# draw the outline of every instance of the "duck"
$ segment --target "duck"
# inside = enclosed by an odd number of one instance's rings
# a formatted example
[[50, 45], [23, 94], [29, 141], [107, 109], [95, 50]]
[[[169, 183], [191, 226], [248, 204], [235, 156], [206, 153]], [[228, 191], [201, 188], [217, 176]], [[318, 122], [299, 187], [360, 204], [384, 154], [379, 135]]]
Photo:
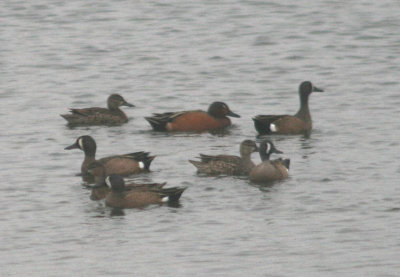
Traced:
[[188, 160], [197, 168], [197, 172], [209, 175], [248, 175], [253, 167], [255, 166], [251, 159], [251, 154], [258, 151], [258, 148], [254, 140], [243, 140], [240, 145], [240, 157], [232, 155], [208, 155], [200, 154], [201, 161]]
[[312, 127], [312, 121], [310, 112], [308, 102], [309, 97], [312, 92], [323, 92], [324, 90], [316, 87], [309, 81], [304, 81], [299, 85], [300, 107], [298, 111], [295, 115], [258, 115], [253, 118], [255, 128], [260, 135], [269, 134], [282, 134], [286, 135], [307, 134], [311, 133]]
[[128, 119], [125, 113], [119, 108], [120, 106], [135, 107], [134, 105], [127, 102], [121, 95], [117, 94], [111, 94], [107, 100], [107, 108], [94, 107], [90, 108], [83, 108], [77, 109], [71, 108], [69, 114], [61, 114], [62, 117], [67, 121], [69, 126], [92, 125], [119, 125], [128, 122]]
[[88, 168], [91, 163], [97, 161], [102, 164], [104, 168], [107, 175], [113, 174], [117, 174], [125, 176], [127, 175], [141, 173], [150, 171], [150, 165], [153, 160], [156, 156], [150, 156], [148, 152], [143, 152], [143, 151], [120, 155], [115, 155], [103, 158], [96, 160], [96, 142], [92, 137], [88, 135], [84, 135], [77, 138], [77, 140], [71, 145], [66, 147], [65, 150], [78, 149], [82, 150], [85, 156], [81, 166], [81, 173], [84, 175], [88, 174]]
[[[96, 201], [104, 199], [111, 191], [110, 187], [100, 185], [103, 184], [106, 177], [106, 171], [103, 163], [97, 161], [93, 161], [95, 162], [90, 163], [88, 167], [88, 173], [94, 176], [94, 180], [95, 186], [86, 186], [91, 189], [90, 200]], [[135, 183], [133, 182], [125, 185], [128, 191], [130, 189], [142, 190], [161, 189], [166, 185], [166, 182], [162, 183]]]
[[275, 160], [269, 160], [271, 154], [274, 153], [280, 154], [284, 152], [278, 150], [270, 140], [263, 140], [260, 144], [259, 148], [259, 152], [262, 162], [251, 169], [249, 176], [250, 181], [257, 183], [262, 183], [269, 182], [286, 179], [288, 175], [290, 163], [290, 159], [284, 159], [280, 158]]
[[115, 208], [121, 209], [130, 208], [144, 208], [150, 205], [156, 204], [160, 205], [164, 203], [168, 203], [170, 204], [178, 202], [183, 192], [185, 191], [186, 187], [157, 188], [146, 190], [131, 189], [127, 189], [124, 179], [120, 175], [112, 174], [105, 178], [104, 184], [102, 186], [107, 185], [111, 190], [105, 197], [105, 204], [110, 207]]
[[223, 102], [213, 102], [209, 107], [207, 112], [200, 110], [181, 111], [177, 112], [155, 113], [149, 117], [145, 117], [155, 131], [174, 132], [203, 132], [223, 129], [231, 125], [231, 121], [227, 116], [239, 118], [239, 115], [231, 111], [227, 104]]

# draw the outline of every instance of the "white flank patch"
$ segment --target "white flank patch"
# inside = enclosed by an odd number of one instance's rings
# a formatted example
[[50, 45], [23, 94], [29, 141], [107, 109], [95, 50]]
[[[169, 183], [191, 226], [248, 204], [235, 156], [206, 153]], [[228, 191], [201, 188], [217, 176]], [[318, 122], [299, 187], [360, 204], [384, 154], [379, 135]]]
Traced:
[[266, 153], [269, 153], [271, 149], [271, 147], [270, 143], [266, 143], [267, 149], [266, 148]]
[[108, 176], [105, 180], [106, 185], [110, 188], [111, 188], [110, 176]]
[[169, 201], [169, 197], [167, 196], [165, 197], [163, 197], [161, 201], [164, 202], [164, 203]]
[[285, 168], [288, 174], [289, 170], [289, 168], [288, 170], [285, 166]]
[[146, 168], [145, 167], [145, 164], [141, 161], [137, 164], [139, 164], [139, 168], [142, 169]]
[[270, 124], [270, 130], [273, 132], [277, 132], [277, 128], [276, 128], [275, 124], [271, 123], [273, 124]]
[[81, 137], [78, 141], [78, 144], [81, 150], [82, 149], [83, 151], [83, 140]]

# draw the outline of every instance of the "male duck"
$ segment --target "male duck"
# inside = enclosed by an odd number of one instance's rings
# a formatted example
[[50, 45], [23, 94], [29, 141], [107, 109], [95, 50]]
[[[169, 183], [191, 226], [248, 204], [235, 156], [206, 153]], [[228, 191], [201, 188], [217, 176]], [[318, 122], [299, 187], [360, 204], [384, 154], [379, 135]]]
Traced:
[[297, 113], [293, 116], [289, 115], [258, 115], [253, 118], [255, 129], [261, 134], [306, 134], [310, 132], [312, 128], [312, 124], [311, 115], [309, 110], [308, 101], [309, 95], [313, 92], [323, 92], [323, 90], [316, 87], [309, 81], [301, 82], [299, 89], [300, 101], [300, 108]]
[[202, 173], [210, 175], [248, 175], [250, 171], [255, 165], [251, 160], [251, 154], [259, 150], [255, 142], [251, 140], [244, 140], [240, 145], [240, 157], [231, 155], [216, 155], [216, 156], [200, 154], [201, 161], [197, 161], [189, 160], [197, 169], [198, 173]]
[[[102, 164], [105, 170], [106, 175], [112, 174], [127, 175], [144, 172], [148, 172], [151, 163], [155, 156], [149, 156], [148, 152], [139, 151], [141, 152], [137, 152], [121, 155], [117, 155], [106, 157], [96, 161]], [[93, 162], [97, 160], [95, 158], [96, 150], [96, 144], [93, 138], [90, 136], [85, 135], [78, 138], [75, 143], [65, 148], [65, 150], [75, 149], [79, 149], [83, 151], [85, 155], [84, 160], [81, 166], [81, 171], [83, 174], [87, 174], [89, 165]]]
[[[94, 181], [97, 185], [90, 188], [92, 188], [91, 192], [90, 199], [95, 201], [103, 199], [111, 192], [110, 188], [106, 186], [100, 186], [103, 184], [106, 177], [106, 171], [104, 166], [100, 161], [95, 161], [90, 163], [88, 167], [88, 173], [94, 176]], [[127, 190], [131, 189], [142, 190], [161, 189], [167, 183], [133, 183], [125, 184]]]
[[268, 159], [272, 153], [284, 153], [279, 150], [275, 148], [274, 144], [270, 140], [265, 140], [260, 143], [259, 151], [262, 162], [258, 165], [254, 167], [251, 171], [249, 175], [249, 179], [253, 182], [268, 182], [285, 179], [288, 177], [288, 172], [290, 163], [290, 159], [277, 159], [272, 161]]
[[170, 131], [193, 132], [203, 132], [221, 129], [231, 125], [231, 120], [226, 116], [236, 117], [240, 117], [239, 115], [231, 111], [225, 102], [214, 102], [209, 107], [207, 112], [199, 110], [185, 111], [176, 112], [158, 113], [153, 114], [153, 116], [145, 118], [151, 125], [154, 130], [159, 131]]
[[133, 189], [127, 189], [124, 181], [122, 177], [118, 175], [112, 174], [107, 177], [106, 178], [103, 186], [106, 185], [112, 190], [105, 198], [105, 202], [107, 206], [115, 208], [143, 208], [149, 205], [155, 204], [172, 203], [176, 203], [179, 199], [186, 188], [175, 187], [169, 188], [156, 188], [147, 190]]
[[89, 108], [74, 109], [70, 109], [71, 114], [61, 114], [62, 117], [68, 121], [68, 125], [72, 126], [87, 125], [117, 125], [122, 124], [127, 122], [129, 120], [125, 114], [119, 107], [122, 106], [134, 107], [134, 105], [127, 102], [121, 95], [117, 94], [113, 94], [108, 97], [107, 102], [108, 108], [101, 108], [97, 107]]

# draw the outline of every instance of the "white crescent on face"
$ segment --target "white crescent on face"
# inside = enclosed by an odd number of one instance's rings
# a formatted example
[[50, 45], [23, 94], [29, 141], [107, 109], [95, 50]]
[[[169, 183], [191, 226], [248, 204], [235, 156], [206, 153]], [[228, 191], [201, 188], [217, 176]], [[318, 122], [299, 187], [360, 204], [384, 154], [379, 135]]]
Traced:
[[83, 140], [81, 137], [78, 141], [78, 144], [81, 150], [82, 149], [83, 151]]
[[111, 188], [110, 176], [108, 176], [107, 178], [106, 176], [105, 182], [108, 187]]
[[276, 125], [272, 123], [271, 125], [270, 123], [270, 130], [273, 132], [277, 132], [277, 130]]

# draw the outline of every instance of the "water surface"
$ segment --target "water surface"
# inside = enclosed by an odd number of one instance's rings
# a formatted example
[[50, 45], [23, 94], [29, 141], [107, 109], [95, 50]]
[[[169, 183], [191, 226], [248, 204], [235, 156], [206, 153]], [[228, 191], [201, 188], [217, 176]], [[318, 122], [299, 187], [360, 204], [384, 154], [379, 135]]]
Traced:
[[[0, 56], [1, 174], [3, 182], [0, 187], [1, 223], [0, 271], [2, 276], [90, 276], [299, 276], [397, 276], [399, 271], [400, 188], [399, 143], [400, 131], [399, 111], [400, 33], [399, 4], [395, 1], [243, 1], [63, 1], [5, 1], [0, 2]], [[193, 166], [186, 161], [202, 154], [237, 154], [241, 140], [257, 137], [250, 117], [262, 113], [295, 113], [298, 107], [297, 87], [305, 79], [326, 90], [310, 97], [314, 128], [310, 138], [298, 136], [276, 136], [271, 139], [291, 162], [290, 179], [270, 186], [255, 186], [243, 178], [197, 176]], [[122, 216], [116, 216], [101, 202], [92, 202], [77, 175], [84, 155], [79, 151], [64, 151], [79, 135], [92, 135], [98, 143], [98, 157], [144, 150], [156, 155], [150, 174], [138, 176], [135, 180], [154, 182], [168, 182], [168, 186], [188, 186], [180, 201], [181, 208], [152, 207], [142, 210], [126, 210]], [[222, 134], [165, 134], [152, 132], [143, 117], [152, 113], [188, 109], [206, 109], [212, 101], [223, 101], [243, 117], [233, 120], [234, 126]], [[82, 127], [70, 129], [59, 115], [71, 107], [103, 106], [110, 93], [120, 93], [137, 108], [124, 109], [130, 118], [129, 123], [116, 127]], [[256, 153], [252, 160], [260, 162]]]

